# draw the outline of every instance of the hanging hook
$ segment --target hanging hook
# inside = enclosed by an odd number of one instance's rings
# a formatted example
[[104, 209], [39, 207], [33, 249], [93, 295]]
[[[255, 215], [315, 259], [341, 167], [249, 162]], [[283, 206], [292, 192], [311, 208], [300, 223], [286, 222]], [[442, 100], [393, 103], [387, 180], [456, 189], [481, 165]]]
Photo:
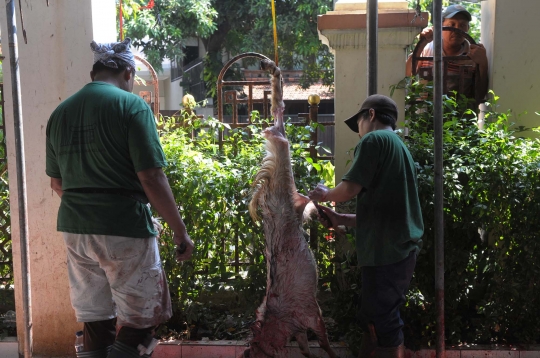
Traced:
[[421, 18], [419, 19], [424, 20], [423, 15], [422, 17], [421, 9], [420, 0], [417, 0], [417, 2], [415, 10], [415, 14], [411, 22], [411, 24], [415, 22], [417, 18]]

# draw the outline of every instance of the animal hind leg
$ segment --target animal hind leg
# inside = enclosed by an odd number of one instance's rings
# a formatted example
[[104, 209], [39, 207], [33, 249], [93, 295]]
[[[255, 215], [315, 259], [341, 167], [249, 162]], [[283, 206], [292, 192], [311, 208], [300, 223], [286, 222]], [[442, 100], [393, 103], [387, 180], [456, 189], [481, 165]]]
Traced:
[[298, 332], [295, 336], [297, 343], [298, 341], [299, 348], [302, 354], [306, 357], [311, 358], [312, 356], [310, 352], [306, 331]]
[[266, 312], [267, 295], [265, 295], [265, 296], [262, 303], [261, 304], [257, 309], [256, 312], [256, 321], [259, 322], [263, 322]]
[[319, 309], [316, 317], [312, 320], [310, 327], [317, 336], [318, 338], [319, 346], [326, 351], [330, 358], [339, 358], [332, 349], [329, 342], [325, 325], [321, 315], [320, 309]]

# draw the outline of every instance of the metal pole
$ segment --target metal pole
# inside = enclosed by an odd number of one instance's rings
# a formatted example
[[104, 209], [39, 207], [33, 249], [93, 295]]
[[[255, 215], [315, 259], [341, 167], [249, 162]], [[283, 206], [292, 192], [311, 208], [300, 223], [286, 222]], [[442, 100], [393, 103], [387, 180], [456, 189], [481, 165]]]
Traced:
[[[320, 101], [320, 97], [317, 95], [310, 95], [308, 100], [309, 106], [309, 125], [318, 124], [318, 109]], [[315, 129], [311, 134], [309, 152], [312, 159], [314, 163], [318, 163], [318, 152], [316, 148], [318, 141], [318, 132], [319, 130], [317, 125]], [[318, 227], [317, 223], [313, 222], [310, 228], [310, 247], [314, 253], [318, 252], [319, 247], [318, 236]]]
[[9, 49], [13, 106], [16, 156], [16, 169], [17, 177], [19, 226], [20, 234], [21, 268], [22, 292], [22, 304], [25, 328], [24, 347], [24, 357], [28, 358], [32, 357], [32, 332], [31, 309], [31, 299], [29, 265], [29, 254], [27, 210], [26, 174], [25, 170], [24, 137], [22, 117], [20, 82], [16, 21], [14, 0], [7, 0], [6, 7], [8, 26]]
[[368, 71], [368, 96], [377, 93], [378, 58], [377, 45], [378, 47], [378, 0], [368, 0], [367, 5], [367, 39], [368, 49], [367, 53]]
[[444, 304], [444, 236], [443, 197], [443, 109], [442, 105], [443, 87], [442, 33], [442, 0], [434, 0], [433, 4], [434, 54], [434, 87], [433, 91], [434, 115], [434, 169], [435, 173], [434, 182], [435, 191], [434, 195], [435, 237], [435, 284], [437, 316], [436, 325], [436, 358], [445, 358], [445, 327]]

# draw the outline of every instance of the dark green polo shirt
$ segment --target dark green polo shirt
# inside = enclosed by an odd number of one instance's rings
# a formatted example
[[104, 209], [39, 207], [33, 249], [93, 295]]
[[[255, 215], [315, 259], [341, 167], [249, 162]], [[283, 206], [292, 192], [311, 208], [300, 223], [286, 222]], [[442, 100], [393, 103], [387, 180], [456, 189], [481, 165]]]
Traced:
[[390, 130], [378, 130], [366, 134], [359, 142], [355, 149], [355, 157], [350, 169], [342, 179], [358, 183], [364, 188], [357, 196], [356, 211], [356, 248], [360, 266], [378, 266], [395, 263], [404, 259], [414, 250], [419, 251], [422, 245], [423, 223], [417, 188], [416, 168], [410, 153], [398, 135]]
[[[142, 99], [135, 95], [104, 82], [92, 82], [59, 105], [50, 117], [46, 131], [46, 172], [49, 177], [62, 179], [62, 189], [91, 188], [124, 189], [144, 192], [136, 173], [146, 169], [166, 166], [166, 161], [157, 132], [153, 114], [149, 107]], [[65, 191], [59, 208], [57, 226], [58, 231], [74, 233], [111, 235], [144, 238], [156, 235], [151, 220], [151, 213], [148, 206], [128, 197], [113, 194], [79, 193]]]

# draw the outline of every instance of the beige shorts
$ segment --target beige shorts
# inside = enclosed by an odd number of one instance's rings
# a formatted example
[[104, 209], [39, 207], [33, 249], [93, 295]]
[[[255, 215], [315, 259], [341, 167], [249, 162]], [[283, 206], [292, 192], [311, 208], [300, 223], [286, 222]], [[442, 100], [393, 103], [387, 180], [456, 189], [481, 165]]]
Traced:
[[157, 325], [169, 319], [172, 315], [171, 301], [166, 278], [160, 259], [156, 237], [146, 239], [101, 235], [72, 234], [63, 232], [67, 252], [71, 302], [79, 322], [90, 322], [106, 320], [116, 317], [118, 325], [141, 329]]

